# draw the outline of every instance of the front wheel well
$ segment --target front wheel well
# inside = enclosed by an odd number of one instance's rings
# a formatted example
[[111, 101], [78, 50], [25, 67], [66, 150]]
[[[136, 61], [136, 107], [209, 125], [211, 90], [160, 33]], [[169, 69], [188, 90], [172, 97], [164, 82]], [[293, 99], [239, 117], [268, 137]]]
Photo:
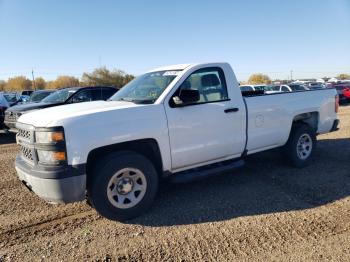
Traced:
[[89, 152], [87, 159], [86, 171], [87, 177], [87, 185], [91, 180], [94, 168], [98, 160], [113, 152], [120, 151], [132, 151], [140, 154], [149, 159], [154, 165], [159, 175], [163, 174], [163, 167], [161, 155], [159, 147], [157, 141], [154, 139], [142, 139], [120, 143], [105, 146], [97, 148]]

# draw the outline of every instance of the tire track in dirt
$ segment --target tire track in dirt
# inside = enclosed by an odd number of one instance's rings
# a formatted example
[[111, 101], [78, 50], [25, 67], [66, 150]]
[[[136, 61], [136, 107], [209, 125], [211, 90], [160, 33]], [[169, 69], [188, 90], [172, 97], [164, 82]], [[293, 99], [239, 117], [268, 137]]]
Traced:
[[81, 224], [85, 220], [97, 220], [101, 218], [97, 214], [95, 210], [88, 210], [90, 211], [83, 212], [76, 214], [68, 215], [48, 220], [42, 221], [37, 223], [31, 224], [6, 231], [0, 234], [0, 243], [3, 243], [3, 246], [12, 246], [20, 243], [24, 241], [28, 241], [31, 237], [40, 235], [41, 236], [50, 234], [50, 231], [54, 230], [54, 234], [59, 233], [62, 229], [66, 230], [69, 226]]

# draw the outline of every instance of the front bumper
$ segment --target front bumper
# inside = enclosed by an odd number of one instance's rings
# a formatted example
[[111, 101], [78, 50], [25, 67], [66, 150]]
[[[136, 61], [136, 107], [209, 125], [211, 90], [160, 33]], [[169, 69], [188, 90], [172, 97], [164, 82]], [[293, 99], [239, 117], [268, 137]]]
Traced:
[[8, 128], [12, 130], [16, 130], [16, 122], [14, 121], [5, 120], [7, 119], [5, 117], [4, 123]]
[[18, 112], [14, 112], [7, 110], [5, 111], [4, 118], [4, 123], [9, 129], [16, 130], [16, 124], [18, 119], [21, 115], [22, 114]]
[[86, 181], [85, 165], [73, 166], [53, 166], [31, 165], [29, 164], [18, 155], [15, 162], [15, 169], [20, 180], [31, 190], [41, 198], [48, 202], [55, 203], [68, 203], [80, 201], [85, 199]]

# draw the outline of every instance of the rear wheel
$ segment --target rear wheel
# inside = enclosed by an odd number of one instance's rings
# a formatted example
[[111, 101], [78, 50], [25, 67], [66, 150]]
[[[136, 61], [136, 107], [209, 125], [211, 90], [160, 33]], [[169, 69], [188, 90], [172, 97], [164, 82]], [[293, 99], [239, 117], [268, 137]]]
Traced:
[[305, 124], [298, 124], [293, 127], [291, 133], [286, 145], [284, 146], [284, 150], [287, 157], [290, 162], [293, 166], [301, 168], [309, 164], [310, 158], [311, 158], [316, 145], [316, 138], [315, 133], [311, 127]]
[[127, 151], [112, 153], [103, 159], [95, 167], [92, 181], [88, 187], [88, 194], [89, 200], [97, 211], [103, 216], [109, 219], [122, 221], [136, 217], [149, 209], [156, 195], [158, 187], [158, 175], [152, 163], [144, 156], [134, 152]]

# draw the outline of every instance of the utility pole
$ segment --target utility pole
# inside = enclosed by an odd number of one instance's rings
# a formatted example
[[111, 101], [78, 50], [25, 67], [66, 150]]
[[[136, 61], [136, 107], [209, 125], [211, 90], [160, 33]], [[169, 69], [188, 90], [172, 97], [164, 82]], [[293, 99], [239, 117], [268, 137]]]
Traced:
[[34, 90], [36, 90], [36, 86], [35, 81], [33, 68], [32, 70], [32, 79]]

